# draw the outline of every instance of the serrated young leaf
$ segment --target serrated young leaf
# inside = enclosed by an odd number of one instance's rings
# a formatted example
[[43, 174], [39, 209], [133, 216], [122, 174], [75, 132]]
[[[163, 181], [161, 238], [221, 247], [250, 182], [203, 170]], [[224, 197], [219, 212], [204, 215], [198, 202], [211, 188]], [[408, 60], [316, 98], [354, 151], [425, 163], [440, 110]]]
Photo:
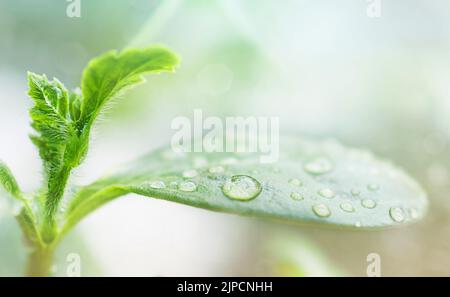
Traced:
[[21, 191], [15, 178], [7, 165], [0, 160], [0, 184], [3, 189], [13, 197], [17, 199], [20, 199], [21, 195]]
[[65, 230], [69, 229], [81, 219], [102, 204], [127, 193], [133, 193], [212, 210], [245, 215], [258, 216], [309, 224], [316, 224], [359, 229], [364, 228], [380, 228], [400, 225], [418, 220], [423, 216], [427, 208], [426, 195], [418, 184], [406, 174], [396, 167], [362, 150], [350, 149], [331, 141], [320, 142], [300, 139], [282, 138], [279, 161], [273, 164], [260, 164], [258, 154], [204, 153], [189, 153], [178, 155], [172, 153], [170, 149], [159, 150], [131, 164], [122, 170], [78, 191], [68, 210]]
[[29, 84], [29, 95], [34, 100], [34, 105], [30, 112], [33, 127], [36, 133], [30, 137], [34, 144], [38, 147], [40, 155], [43, 160], [46, 177], [45, 193], [44, 203], [41, 203], [44, 218], [41, 228], [43, 241], [48, 243], [54, 240], [58, 232], [54, 215], [64, 194], [65, 188], [72, 170], [81, 164], [88, 150], [90, 134], [93, 123], [105, 103], [132, 86], [143, 81], [143, 74], [173, 70], [178, 62], [177, 57], [170, 51], [161, 47], [152, 47], [145, 49], [130, 49], [119, 53], [112, 51], [92, 60], [83, 72], [81, 92], [68, 92], [64, 85], [56, 79], [49, 81], [45, 75], [28, 74]]
[[63, 164], [65, 146], [72, 136], [73, 131], [67, 116], [68, 104], [68, 90], [57, 80], [49, 81], [45, 75], [38, 75], [30, 72], [28, 73], [29, 91], [29, 96], [34, 100], [34, 105], [30, 111], [32, 121], [31, 125], [37, 134], [30, 136], [34, 144], [38, 147], [40, 155], [44, 163], [45, 170], [48, 177], [52, 176], [52, 172], [57, 172]]
[[90, 126], [97, 116], [106, 102], [119, 95], [125, 90], [143, 81], [143, 75], [154, 72], [173, 71], [178, 62], [177, 56], [170, 51], [162, 47], [154, 47], [143, 49], [128, 49], [121, 52], [113, 51], [108, 52], [93, 60], [89, 63], [83, 74], [81, 86], [83, 98], [81, 109], [81, 122], [85, 125]]

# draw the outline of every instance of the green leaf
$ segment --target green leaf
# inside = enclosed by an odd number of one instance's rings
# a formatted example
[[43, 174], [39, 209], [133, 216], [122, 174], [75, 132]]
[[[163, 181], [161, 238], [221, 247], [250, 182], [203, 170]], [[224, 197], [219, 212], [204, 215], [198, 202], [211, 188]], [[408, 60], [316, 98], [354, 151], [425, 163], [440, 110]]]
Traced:
[[70, 92], [56, 78], [50, 82], [45, 75], [28, 74], [29, 84], [29, 95], [34, 100], [34, 105], [30, 112], [33, 127], [36, 133], [30, 137], [38, 148], [43, 161], [46, 174], [46, 191], [44, 209], [46, 219], [43, 223], [44, 241], [52, 241], [57, 228], [54, 219], [54, 215], [64, 194], [65, 186], [70, 176], [71, 170], [81, 164], [88, 150], [90, 131], [94, 121], [106, 102], [119, 95], [125, 90], [138, 83], [143, 81], [142, 75], [149, 73], [173, 70], [178, 62], [177, 57], [170, 51], [161, 47], [153, 47], [145, 49], [129, 49], [119, 53], [112, 51], [92, 60], [83, 72], [81, 92]]
[[0, 184], [4, 190], [8, 193], [13, 197], [17, 199], [21, 199], [21, 191], [19, 187], [15, 178], [10, 170], [7, 165], [0, 160]]
[[333, 141], [316, 141], [299, 139], [283, 138], [280, 144], [280, 158], [275, 164], [261, 164], [258, 154], [208, 153], [195, 153], [175, 154], [169, 148], [156, 151], [125, 167], [117, 173], [106, 177], [88, 186], [80, 188], [68, 209], [65, 230], [69, 229], [81, 219], [98, 207], [111, 200], [127, 193], [133, 193], [217, 211], [278, 219], [307, 224], [317, 224], [348, 228], [380, 228], [401, 225], [419, 220], [425, 213], [427, 208], [426, 195], [418, 184], [404, 172], [389, 163], [382, 161], [365, 151], [347, 148]]
[[45, 214], [50, 219], [56, 211], [59, 202], [64, 192], [64, 188], [69, 176], [71, 169], [79, 165], [86, 151], [86, 145], [85, 136], [76, 129], [70, 111], [76, 97], [68, 92], [64, 85], [55, 78], [50, 82], [45, 75], [39, 75], [29, 72], [28, 74], [29, 88], [29, 94], [34, 102], [34, 106], [30, 109], [30, 114], [32, 121], [31, 125], [36, 132], [30, 137], [39, 150], [40, 156], [43, 161], [45, 173], [46, 189], [48, 192], [45, 202]]
[[63, 164], [65, 146], [66, 146], [73, 132], [70, 125], [70, 119], [68, 118], [67, 109], [69, 97], [67, 89], [56, 79], [49, 81], [45, 75], [38, 75], [30, 72], [28, 73], [29, 91], [29, 96], [34, 100], [34, 105], [30, 111], [30, 115], [32, 120], [32, 126], [36, 133], [30, 137], [39, 150], [40, 155], [44, 163], [45, 170], [48, 177], [52, 176], [52, 172], [57, 172]]
[[22, 206], [19, 211], [16, 215], [16, 219], [24, 233], [26, 239], [31, 242], [37, 242], [40, 240], [39, 235], [37, 231], [35, 217], [33, 212], [29, 205], [27, 200], [24, 196], [19, 187], [16, 180], [12, 174], [9, 168], [0, 160], [0, 185], [14, 198], [22, 202]]
[[142, 75], [154, 72], [173, 71], [178, 62], [178, 58], [170, 51], [162, 47], [155, 46], [144, 49], [129, 49], [119, 53], [116, 51], [110, 51], [97, 58], [92, 60], [84, 71], [81, 84], [83, 99], [81, 109], [81, 122], [86, 125], [92, 124], [106, 102], [119, 95], [125, 90], [143, 81]]

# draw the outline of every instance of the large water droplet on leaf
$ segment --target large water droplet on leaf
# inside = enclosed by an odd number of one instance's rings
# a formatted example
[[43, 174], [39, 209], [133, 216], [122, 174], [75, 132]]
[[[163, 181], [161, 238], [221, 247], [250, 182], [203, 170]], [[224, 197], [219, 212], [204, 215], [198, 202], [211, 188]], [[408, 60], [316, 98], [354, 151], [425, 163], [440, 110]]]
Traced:
[[261, 184], [255, 179], [249, 176], [243, 175], [237, 175], [232, 177], [226, 181], [222, 187], [222, 192], [223, 190], [224, 195], [231, 199], [235, 200], [239, 200], [246, 201], [253, 199], [261, 193], [262, 189]]

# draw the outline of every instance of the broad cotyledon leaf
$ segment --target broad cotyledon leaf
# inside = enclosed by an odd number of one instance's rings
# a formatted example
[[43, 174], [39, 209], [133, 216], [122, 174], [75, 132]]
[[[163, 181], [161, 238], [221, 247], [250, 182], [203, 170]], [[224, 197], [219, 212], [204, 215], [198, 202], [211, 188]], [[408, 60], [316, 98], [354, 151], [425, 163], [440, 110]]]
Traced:
[[280, 155], [278, 161], [270, 164], [260, 163], [259, 153], [174, 153], [170, 147], [158, 150], [87, 186], [81, 187], [70, 204], [65, 219], [65, 230], [69, 229], [77, 222], [96, 208], [117, 197], [132, 193], [194, 206], [211, 210], [244, 215], [264, 217], [309, 224], [316, 224], [359, 229], [379, 228], [402, 225], [413, 222], [424, 216], [428, 205], [426, 195], [418, 183], [395, 165], [383, 160], [364, 150], [348, 148], [333, 140], [320, 141], [293, 137], [282, 137], [280, 141]]

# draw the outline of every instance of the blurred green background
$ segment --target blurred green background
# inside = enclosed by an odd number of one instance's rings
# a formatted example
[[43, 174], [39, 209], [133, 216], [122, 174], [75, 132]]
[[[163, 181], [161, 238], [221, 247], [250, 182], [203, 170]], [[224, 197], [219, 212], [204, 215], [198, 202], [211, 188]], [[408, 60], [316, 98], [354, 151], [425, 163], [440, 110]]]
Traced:
[[[367, 16], [368, 0], [288, 0], [284, 1], [252, 0], [125, 0], [119, 1], [81, 0], [81, 18], [68, 18], [65, 12], [70, 2], [50, 0], [0, 0], [0, 157], [10, 166], [25, 190], [34, 190], [40, 183], [40, 160], [27, 135], [31, 131], [27, 114], [31, 103], [26, 94], [26, 70], [57, 77], [71, 88], [78, 85], [82, 69], [89, 59], [107, 50], [158, 43], [165, 44], [179, 53], [183, 62], [176, 74], [149, 77], [149, 83], [134, 90], [109, 111], [109, 117], [97, 127], [91, 151], [86, 162], [75, 174], [74, 183], [86, 183], [100, 176], [109, 169], [169, 142], [173, 132], [170, 128], [171, 119], [179, 115], [192, 116], [193, 108], [202, 108], [207, 115], [224, 116], [268, 115], [279, 116], [282, 131], [317, 137], [333, 137], [349, 145], [367, 148], [403, 167], [426, 188], [431, 203], [429, 214], [421, 223], [405, 228], [385, 231], [357, 232], [298, 227], [204, 211], [167, 202], [131, 196], [114, 201], [85, 220], [65, 242], [59, 253], [56, 275], [65, 275], [67, 253], [81, 254], [83, 275], [216, 276], [283, 275], [366, 275], [366, 256], [373, 251], [381, 256], [382, 276], [450, 275], [450, 2], [443, 0], [412, 0], [382, 1], [380, 18]], [[0, 199], [0, 275], [18, 275], [22, 273], [26, 252], [6, 199]]]

